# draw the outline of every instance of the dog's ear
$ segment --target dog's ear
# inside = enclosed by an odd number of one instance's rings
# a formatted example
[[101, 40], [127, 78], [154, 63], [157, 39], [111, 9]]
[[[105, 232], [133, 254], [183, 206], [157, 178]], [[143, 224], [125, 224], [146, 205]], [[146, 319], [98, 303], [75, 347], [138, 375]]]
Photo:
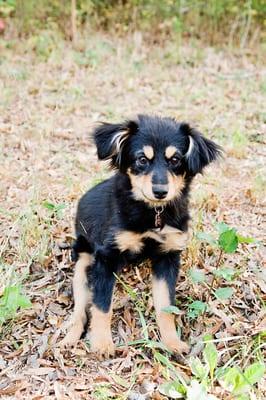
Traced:
[[185, 124], [181, 124], [181, 129], [186, 132], [188, 140], [188, 146], [185, 158], [189, 172], [193, 175], [202, 172], [203, 168], [213, 161], [217, 159], [222, 153], [222, 148], [211, 140], [204, 137], [200, 132], [195, 129], [191, 128], [188, 124], [184, 123]]
[[126, 121], [120, 124], [101, 123], [101, 125], [95, 129], [94, 134], [94, 139], [97, 149], [97, 155], [100, 160], [110, 160], [113, 167], [119, 168], [121, 160], [122, 151], [129, 137], [137, 131], [138, 125], [136, 121]]

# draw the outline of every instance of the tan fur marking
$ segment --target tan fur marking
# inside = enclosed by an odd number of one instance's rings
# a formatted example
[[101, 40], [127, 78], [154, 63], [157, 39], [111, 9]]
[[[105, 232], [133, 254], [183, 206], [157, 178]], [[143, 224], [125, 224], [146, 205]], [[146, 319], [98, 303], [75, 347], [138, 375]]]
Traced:
[[90, 334], [91, 350], [97, 353], [101, 356], [105, 356], [109, 357], [109, 356], [114, 354], [114, 346], [111, 333], [111, 323], [112, 313], [111, 309], [107, 314], [97, 308], [94, 304], [91, 308], [91, 325], [90, 330], [91, 328]]
[[88, 266], [92, 265], [94, 259], [93, 256], [87, 253], [80, 253], [79, 258], [75, 266], [75, 270], [73, 280], [74, 309], [73, 315], [70, 323], [70, 327], [65, 338], [59, 343], [63, 346], [67, 346], [75, 345], [80, 338], [83, 332], [85, 324], [87, 320], [86, 312], [86, 308], [91, 300], [91, 293], [88, 287], [87, 282], [87, 276], [86, 271]]
[[174, 315], [161, 311], [170, 305], [169, 291], [166, 282], [153, 277], [152, 282], [153, 299], [156, 315], [157, 322], [159, 327], [162, 341], [169, 350], [174, 351], [181, 353], [186, 353], [190, 350], [186, 343], [180, 340], [177, 336], [175, 323], [175, 319]]
[[161, 232], [164, 238], [164, 240], [160, 247], [162, 251], [167, 252], [178, 250], [182, 250], [186, 248], [188, 240], [188, 234], [187, 232], [183, 232], [170, 226], [166, 225]]
[[176, 175], [169, 172], [167, 172], [168, 181], [169, 189], [168, 194], [166, 199], [168, 198], [172, 200], [173, 199], [179, 197], [183, 188], [185, 187], [185, 181], [183, 176], [181, 175]]
[[148, 158], [146, 159], [152, 160], [154, 156], [154, 150], [152, 146], [147, 145], [146, 144], [143, 148], [144, 155]]
[[153, 230], [149, 230], [143, 233], [138, 233], [130, 231], [121, 231], [117, 233], [115, 239], [119, 249], [122, 252], [127, 250], [135, 253], [139, 253], [143, 248], [144, 244], [143, 240], [149, 238], [154, 240], [160, 243], [160, 247], [162, 251], [167, 252], [175, 250], [183, 250], [187, 245], [189, 235], [188, 232], [183, 232], [169, 225], [165, 225], [161, 231]]
[[[127, 172], [131, 182], [132, 188], [132, 192], [136, 200], [140, 200], [144, 201], [153, 207], [157, 204], [156, 203], [152, 189], [152, 175], [150, 174], [133, 175], [130, 171], [129, 169]], [[157, 202], [158, 204], [158, 199]]]
[[174, 156], [174, 155], [177, 151], [177, 148], [174, 146], [171, 145], [167, 147], [165, 151], [165, 155], [167, 159], [169, 159]]
[[131, 231], [128, 231], [124, 230], [126, 231], [121, 231], [116, 235], [115, 239], [118, 247], [121, 252], [128, 250], [137, 253], [141, 252], [142, 249], [144, 244], [141, 240], [142, 240], [142, 235]]

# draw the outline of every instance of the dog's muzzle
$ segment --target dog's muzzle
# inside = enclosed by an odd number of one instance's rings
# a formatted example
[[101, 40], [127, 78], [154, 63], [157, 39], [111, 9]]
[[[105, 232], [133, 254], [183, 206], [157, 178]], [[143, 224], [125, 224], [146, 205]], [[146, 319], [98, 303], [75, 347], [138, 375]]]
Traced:
[[168, 192], [168, 185], [163, 185], [159, 184], [157, 185], [153, 185], [152, 188], [153, 193], [155, 198], [160, 200], [165, 198], [167, 196]]

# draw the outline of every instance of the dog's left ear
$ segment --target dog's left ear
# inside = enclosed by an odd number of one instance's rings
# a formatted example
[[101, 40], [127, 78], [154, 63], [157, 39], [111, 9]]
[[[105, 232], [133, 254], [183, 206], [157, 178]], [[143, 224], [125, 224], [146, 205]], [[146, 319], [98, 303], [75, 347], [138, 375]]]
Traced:
[[182, 124], [181, 129], [185, 130], [187, 134], [188, 140], [188, 148], [185, 157], [187, 164], [188, 169], [192, 175], [202, 172], [203, 168], [213, 161], [217, 159], [222, 153], [222, 148], [211, 140], [204, 137], [200, 132], [195, 129], [190, 128], [189, 124]]
[[125, 145], [130, 136], [136, 132], [138, 128], [137, 122], [133, 121], [126, 121], [120, 124], [101, 123], [101, 125], [95, 129], [94, 134], [94, 139], [97, 149], [98, 158], [101, 160], [110, 160], [113, 167], [119, 168], [121, 162], [122, 152]]

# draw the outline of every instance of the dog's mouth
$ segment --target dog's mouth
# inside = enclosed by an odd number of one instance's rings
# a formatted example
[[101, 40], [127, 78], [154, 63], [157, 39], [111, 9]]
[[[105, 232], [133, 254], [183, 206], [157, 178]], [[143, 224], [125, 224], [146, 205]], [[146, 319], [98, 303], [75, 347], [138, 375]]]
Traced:
[[164, 199], [158, 200], [160, 199], [151, 199], [144, 194], [142, 190], [142, 194], [145, 200], [149, 203], [151, 207], [155, 207], [165, 205], [169, 202], [168, 201]]

